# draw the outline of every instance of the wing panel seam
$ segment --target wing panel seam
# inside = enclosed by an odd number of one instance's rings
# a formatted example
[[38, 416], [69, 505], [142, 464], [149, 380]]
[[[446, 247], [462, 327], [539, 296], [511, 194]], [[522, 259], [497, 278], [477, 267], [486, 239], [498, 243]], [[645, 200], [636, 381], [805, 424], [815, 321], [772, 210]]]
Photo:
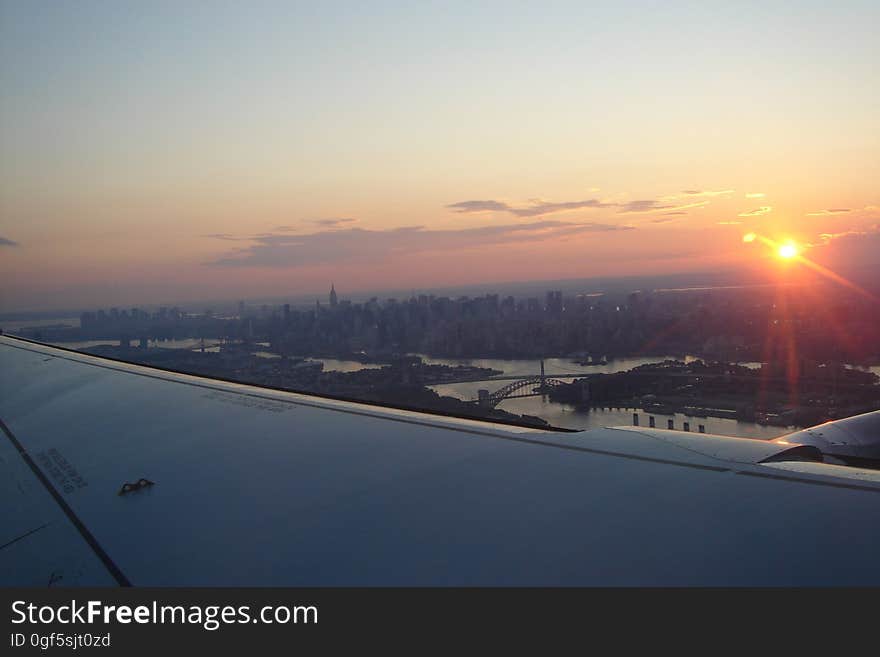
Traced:
[[72, 509], [33, 460], [25, 449], [2, 419], [0, 419], [0, 428], [38, 479], [53, 498], [86, 542], [121, 587], [130, 587], [131, 583]]

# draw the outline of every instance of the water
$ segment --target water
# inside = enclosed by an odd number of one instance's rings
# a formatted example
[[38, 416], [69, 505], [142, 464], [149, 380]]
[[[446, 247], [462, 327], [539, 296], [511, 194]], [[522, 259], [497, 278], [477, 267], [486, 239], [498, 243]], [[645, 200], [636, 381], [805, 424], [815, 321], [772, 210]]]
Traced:
[[[642, 423], [647, 427], [648, 415], [641, 410], [583, 410], [571, 405], [552, 402], [547, 397], [528, 397], [504, 400], [498, 407], [512, 413], [538, 416], [559, 427], [581, 429], [632, 424], [632, 412], [638, 412]], [[785, 428], [766, 426], [720, 418], [708, 418], [686, 417], [682, 414], [663, 416], [655, 414], [657, 427], [665, 428], [669, 417], [673, 418], [677, 429], [687, 420], [694, 432], [700, 423], [706, 426], [706, 432], [724, 435], [772, 438], [790, 432]], [[567, 374], [559, 379], [568, 382], [589, 373], [613, 373], [628, 370], [641, 365], [669, 360], [694, 361], [696, 357], [688, 355], [684, 357], [678, 356], [625, 358], [613, 359], [603, 366], [579, 366], [570, 359], [560, 358], [545, 358], [545, 371], [549, 374]], [[540, 359], [507, 360], [501, 359], [454, 359], [436, 358], [420, 355], [425, 363], [453, 366], [461, 365], [502, 370], [505, 376], [528, 376], [540, 373]], [[467, 400], [476, 399], [480, 388], [486, 388], [493, 391], [509, 381], [482, 381], [431, 386], [437, 393]], [[324, 371], [352, 372], [383, 367], [383, 364], [365, 364], [358, 361], [318, 358], [310, 360], [324, 362]], [[761, 363], [741, 363], [746, 366], [759, 368]]]
[[378, 369], [384, 366], [383, 364], [368, 363], [366, 364], [358, 361], [321, 358], [311, 358], [309, 362], [320, 362], [324, 363], [324, 367], [323, 371], [327, 372], [332, 371], [347, 373], [354, 372], [366, 369]]
[[[561, 374], [561, 379], [573, 378], [595, 373], [614, 373], [628, 370], [642, 365], [670, 360], [682, 360], [689, 362], [700, 359], [694, 356], [662, 356], [617, 358], [611, 359], [604, 365], [580, 366], [570, 358], [544, 358], [545, 371], [548, 375]], [[424, 363], [454, 366], [461, 365], [495, 369], [503, 371], [505, 376], [531, 376], [541, 373], [541, 359], [455, 359], [437, 358], [416, 354], [422, 358]]]
[[[641, 426], [648, 426], [648, 414], [641, 409], [582, 409], [572, 405], [553, 402], [545, 396], [505, 399], [497, 408], [513, 413], [533, 415], [544, 419], [554, 426], [573, 429], [588, 429], [612, 426], [632, 426], [632, 413], [639, 413]], [[673, 418], [675, 428], [681, 429], [685, 421], [689, 422], [692, 431], [697, 431], [699, 424], [705, 425], [707, 433], [734, 436], [768, 439], [792, 432], [794, 428], [768, 426], [722, 418], [706, 417], [692, 417], [677, 413], [673, 415], [661, 415], [654, 413], [657, 428], [667, 428], [667, 419]], [[485, 388], [493, 391], [507, 382], [485, 382], [479, 382], [439, 385], [430, 387], [440, 394], [466, 399], [476, 399], [479, 388]]]
[[[643, 426], [648, 425], [648, 415], [642, 409], [582, 409], [572, 405], [553, 402], [545, 396], [505, 399], [497, 407], [512, 413], [539, 416], [554, 426], [575, 429], [586, 429], [625, 425], [632, 425], [632, 412], [638, 412]], [[689, 421], [692, 431], [697, 431], [698, 425], [703, 424], [707, 433], [767, 439], [788, 433], [794, 428], [768, 426], [722, 418], [686, 416], [682, 414], [668, 415], [654, 414], [657, 428], [666, 428], [668, 419], [673, 418], [675, 428], [682, 428], [684, 422]], [[550, 358], [544, 360], [546, 374], [566, 374], [557, 378], [566, 382], [589, 373], [613, 373], [625, 371], [642, 365], [670, 360], [683, 360], [687, 363], [699, 359], [693, 355], [682, 356], [643, 357], [610, 359], [606, 365], [580, 367], [570, 359]], [[434, 364], [479, 366], [502, 370], [505, 376], [528, 376], [540, 373], [540, 359], [507, 360], [495, 359], [437, 359], [423, 356], [424, 362]], [[480, 388], [493, 391], [505, 385], [506, 381], [483, 381], [430, 386], [439, 394], [470, 400], [476, 399]], [[747, 367], [758, 368], [761, 363], [739, 363]]]

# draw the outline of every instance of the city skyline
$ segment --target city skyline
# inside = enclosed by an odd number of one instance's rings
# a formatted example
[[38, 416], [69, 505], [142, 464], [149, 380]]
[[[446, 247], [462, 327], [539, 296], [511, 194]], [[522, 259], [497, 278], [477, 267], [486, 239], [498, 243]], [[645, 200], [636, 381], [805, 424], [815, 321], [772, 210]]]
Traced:
[[612, 401], [646, 405], [650, 412], [690, 414], [692, 421], [707, 416], [736, 421], [736, 431], [765, 433], [739, 424], [808, 426], [839, 414], [851, 415], [873, 410], [877, 404], [878, 306], [864, 295], [820, 283], [812, 289], [774, 286], [741, 286], [604, 294], [567, 294], [551, 288], [540, 295], [514, 297], [496, 294], [457, 297], [426, 295], [355, 302], [337, 295], [334, 284], [322, 301], [299, 306], [238, 303], [234, 309], [110, 307], [81, 313], [78, 324], [55, 321], [17, 329], [15, 335], [123, 360], [288, 389], [513, 421], [583, 429], [581, 422], [601, 421], [576, 413], [571, 418], [540, 401], [535, 408], [496, 409], [502, 401], [550, 394], [552, 404], [613, 405]]
[[0, 311], [180, 302], [196, 299], [306, 295], [343, 280], [347, 293], [386, 289], [431, 289], [486, 283], [727, 271], [797, 278], [801, 266], [742, 236], [755, 232], [778, 244], [791, 239], [803, 256], [831, 269], [880, 265], [880, 96], [877, 67], [880, 49], [872, 32], [880, 13], [875, 3], [803, 4], [796, 16], [782, 3], [678, 3], [659, 9], [640, 3], [522, 7], [491, 3], [456, 8], [261, 3], [247, 10], [229, 5], [194, 6], [79, 3], [72, 7], [6, 2], [0, 4], [0, 74], [4, 107], [0, 124]]

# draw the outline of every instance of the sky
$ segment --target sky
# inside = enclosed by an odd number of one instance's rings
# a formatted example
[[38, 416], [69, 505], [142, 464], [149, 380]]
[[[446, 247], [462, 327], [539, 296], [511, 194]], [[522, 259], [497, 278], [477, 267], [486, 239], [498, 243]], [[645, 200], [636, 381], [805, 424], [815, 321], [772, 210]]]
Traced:
[[871, 2], [400, 2], [56, 2], [0, 0], [0, 311], [162, 303], [191, 299], [297, 295], [326, 289], [331, 280], [342, 290], [401, 289], [496, 282], [778, 267], [762, 241], [744, 244], [747, 232], [797, 243], [803, 255], [828, 264], [880, 263], [880, 3]]

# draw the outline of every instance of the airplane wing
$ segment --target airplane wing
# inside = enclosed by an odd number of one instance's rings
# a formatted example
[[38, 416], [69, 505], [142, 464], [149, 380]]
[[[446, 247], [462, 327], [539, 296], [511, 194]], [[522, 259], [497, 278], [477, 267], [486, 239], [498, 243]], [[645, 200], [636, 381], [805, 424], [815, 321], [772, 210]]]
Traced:
[[3, 523], [0, 538], [0, 583], [5, 585], [292, 586], [387, 585], [880, 585], [877, 546], [880, 542], [880, 471], [825, 463], [815, 446], [631, 427], [565, 433], [409, 412], [179, 374], [0, 336], [0, 459]]

